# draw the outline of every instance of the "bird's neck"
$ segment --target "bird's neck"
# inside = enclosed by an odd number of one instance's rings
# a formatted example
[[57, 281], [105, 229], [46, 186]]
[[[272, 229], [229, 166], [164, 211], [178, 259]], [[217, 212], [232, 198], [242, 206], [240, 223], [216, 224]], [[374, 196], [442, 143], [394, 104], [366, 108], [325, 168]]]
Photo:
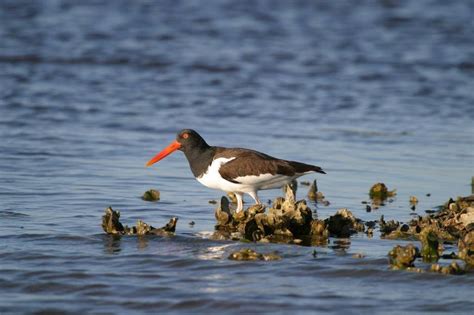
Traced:
[[196, 147], [191, 150], [184, 151], [186, 157], [189, 163], [192, 172], [195, 177], [199, 177], [206, 172], [209, 166], [212, 162], [215, 154], [216, 148], [210, 146], [206, 144], [205, 146]]

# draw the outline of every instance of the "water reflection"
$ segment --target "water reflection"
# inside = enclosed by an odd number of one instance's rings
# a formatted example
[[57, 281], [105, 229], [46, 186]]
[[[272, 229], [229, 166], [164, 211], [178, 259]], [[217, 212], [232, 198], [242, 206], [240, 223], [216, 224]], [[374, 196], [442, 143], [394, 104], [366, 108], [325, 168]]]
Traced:
[[345, 255], [350, 247], [351, 243], [351, 240], [348, 238], [342, 238], [336, 240], [330, 245], [328, 247], [334, 250], [335, 253], [339, 255]]
[[220, 259], [225, 256], [226, 248], [233, 245], [234, 244], [232, 244], [225, 244], [227, 245], [212, 246], [204, 248], [197, 256], [199, 259], [208, 260]]
[[103, 240], [104, 238], [104, 253], [109, 254], [116, 254], [121, 252], [121, 236], [119, 235], [113, 235], [105, 234]]
[[137, 249], [140, 250], [145, 250], [148, 246], [149, 241], [147, 236], [139, 235], [137, 237]]

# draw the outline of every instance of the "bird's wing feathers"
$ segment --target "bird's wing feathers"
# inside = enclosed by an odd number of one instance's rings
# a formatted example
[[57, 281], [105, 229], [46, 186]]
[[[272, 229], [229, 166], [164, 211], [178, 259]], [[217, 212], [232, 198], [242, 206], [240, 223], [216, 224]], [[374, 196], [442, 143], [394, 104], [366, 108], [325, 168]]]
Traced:
[[[289, 176], [293, 176], [311, 171], [323, 172], [320, 167], [297, 162], [278, 159], [257, 151], [242, 149], [231, 149], [224, 152], [220, 151], [217, 152], [217, 157], [234, 157], [236, 158], [222, 165], [219, 170], [221, 176], [228, 181], [235, 183], [251, 184], [255, 181], [262, 181], [274, 179], [274, 175]], [[266, 176], [267, 175], [268, 179], [260, 176]], [[258, 179], [255, 177], [261, 177]]]

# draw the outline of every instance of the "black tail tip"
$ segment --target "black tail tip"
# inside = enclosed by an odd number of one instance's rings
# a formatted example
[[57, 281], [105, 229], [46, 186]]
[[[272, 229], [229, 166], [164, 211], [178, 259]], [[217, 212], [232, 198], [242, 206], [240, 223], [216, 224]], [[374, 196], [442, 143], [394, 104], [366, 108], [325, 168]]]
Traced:
[[323, 169], [318, 167], [318, 169], [316, 169], [316, 172], [323, 174], [326, 174], [326, 172], [322, 170]]

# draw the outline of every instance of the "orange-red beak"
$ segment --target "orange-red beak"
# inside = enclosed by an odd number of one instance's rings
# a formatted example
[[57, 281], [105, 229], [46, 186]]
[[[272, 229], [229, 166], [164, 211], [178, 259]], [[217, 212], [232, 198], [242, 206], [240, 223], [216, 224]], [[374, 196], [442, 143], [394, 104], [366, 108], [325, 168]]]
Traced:
[[146, 163], [146, 167], [148, 167], [164, 158], [170, 154], [177, 150], [181, 147], [181, 144], [175, 140], [169, 145], [159, 153], [151, 159]]

